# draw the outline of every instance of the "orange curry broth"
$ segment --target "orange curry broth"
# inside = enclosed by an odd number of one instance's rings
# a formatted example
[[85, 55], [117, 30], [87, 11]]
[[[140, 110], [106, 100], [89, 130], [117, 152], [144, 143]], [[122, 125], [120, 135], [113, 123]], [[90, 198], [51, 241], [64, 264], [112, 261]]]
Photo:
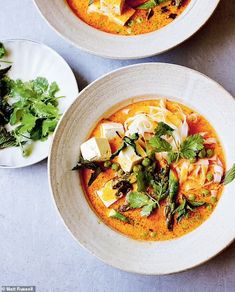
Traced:
[[[178, 16], [184, 11], [190, 0], [185, 0], [180, 8], [171, 5], [171, 0], [165, 2], [160, 4], [153, 8], [154, 14], [150, 19], [147, 19], [148, 10], [136, 10], [135, 14], [131, 17], [129, 21], [134, 20], [124, 25], [126, 26], [121, 26], [109, 20], [107, 16], [101, 15], [97, 13], [88, 14], [87, 11], [89, 0], [67, 0], [68, 5], [77, 16], [86, 23], [91, 26], [99, 30], [110, 33], [114, 34], [125, 35], [135, 35], [147, 33], [157, 30], [163, 27], [172, 22], [175, 18], [171, 18], [172, 13]], [[168, 11], [162, 13], [162, 7], [167, 7]], [[129, 0], [129, 3], [133, 3], [133, 1]]]
[[[108, 168], [106, 171], [100, 174], [93, 184], [89, 187], [86, 187], [91, 173], [90, 170], [85, 170], [81, 172], [81, 176], [85, 192], [91, 207], [106, 225], [134, 239], [154, 241], [167, 240], [177, 238], [190, 232], [203, 223], [210, 215], [213, 211], [216, 205], [216, 203], [210, 205], [211, 209], [204, 206], [197, 208], [195, 213], [191, 213], [189, 217], [184, 219], [178, 224], [175, 222], [173, 231], [169, 231], [166, 226], [166, 222], [164, 214], [164, 209], [165, 203], [163, 200], [159, 209], [155, 209], [153, 213], [148, 217], [140, 217], [140, 209], [131, 210], [124, 213], [127, 217], [132, 219], [134, 223], [130, 224], [108, 217], [108, 212], [111, 208], [115, 209], [124, 204], [125, 199], [124, 197], [120, 199], [107, 209], [96, 193], [96, 191], [103, 187], [105, 183], [115, 176], [115, 172]], [[90, 137], [100, 137], [100, 124], [106, 121], [122, 123], [129, 117], [133, 116], [140, 111], [144, 111], [145, 107], [159, 105], [159, 100], [147, 100], [134, 103], [119, 110], [113, 114], [107, 119], [103, 119], [99, 122], [91, 133]], [[217, 139], [217, 143], [214, 148], [225, 169], [225, 159], [222, 147], [215, 131], [208, 121], [203, 116], [199, 115], [196, 123], [194, 122], [187, 121], [189, 125], [189, 134], [192, 134], [200, 132], [207, 132], [209, 137], [214, 137]], [[176, 111], [176, 107], [180, 105], [180, 106], [186, 114], [194, 113], [196, 112], [179, 103], [168, 100], [166, 104], [168, 109], [173, 112]], [[110, 141], [112, 151], [114, 151], [121, 145], [121, 139], [118, 137]], [[202, 200], [210, 203], [209, 198], [206, 198], [196, 192], [195, 195], [198, 201]], [[223, 189], [221, 185], [218, 192], [218, 201]], [[129, 113], [126, 115], [126, 111], [122, 109], [129, 109]]]

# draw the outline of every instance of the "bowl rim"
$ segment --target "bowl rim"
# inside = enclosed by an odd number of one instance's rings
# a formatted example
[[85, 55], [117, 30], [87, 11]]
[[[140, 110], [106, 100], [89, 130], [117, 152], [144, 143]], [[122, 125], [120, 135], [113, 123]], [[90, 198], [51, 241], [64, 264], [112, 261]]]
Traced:
[[[33, 0], [34, 3], [40, 15], [55, 32], [66, 41], [76, 47], [88, 53], [110, 59], [123, 60], [139, 59], [144, 58], [150, 57], [161, 54], [168, 51], [184, 42], [192, 36], [205, 25], [214, 12], [220, 1], [221, 0], [214, 0], [212, 3], [211, 0], [205, 0], [210, 3], [210, 7], [206, 10], [206, 14], [202, 17], [201, 17], [199, 22], [191, 21], [191, 29], [185, 34], [180, 37], [177, 37], [177, 39], [174, 43], [163, 44], [163, 38], [160, 39], [159, 38], [155, 45], [156, 48], [160, 43], [162, 46], [162, 48], [153, 49], [151, 52], [145, 52], [141, 51], [142, 49], [136, 53], [123, 53], [123, 47], [120, 47], [119, 53], [112, 53], [111, 45], [108, 53], [101, 50], [99, 50], [100, 45], [94, 45], [97, 47], [91, 48], [89, 45], [83, 44], [74, 40], [54, 22], [51, 18], [51, 14], [46, 12], [41, 4], [41, 0]], [[145, 47], [140, 43], [146, 38], [149, 38], [150, 43], [152, 41], [149, 36], [154, 36], [154, 39], [156, 39], [158, 32], [165, 29], [170, 27], [172, 28], [174, 27], [174, 23], [178, 23], [178, 20], [184, 20], [184, 18], [188, 18], [185, 13], [188, 13], [195, 9], [193, 4], [199, 3], [203, 9], [203, 4], [198, 0], [190, 0], [194, 2], [188, 11], [186, 7], [186, 9], [178, 18], [168, 25], [158, 30], [144, 34], [127, 36], [117, 35], [109, 33], [104, 32], [92, 27], [81, 20], [71, 11], [71, 12], [86, 29], [86, 36], [89, 35], [89, 32], [93, 33], [96, 38], [96, 43], [99, 38], [101, 43], [102, 39], [109, 38], [109, 43], [113, 42], [113, 46], [117, 44], [114, 40], [119, 39], [125, 42], [121, 44], [126, 46], [126, 52], [131, 51], [131, 47], [128, 48], [128, 41], [136, 39], [135, 46]], [[164, 43], [170, 38], [165, 37], [164, 36]], [[65, 6], [67, 5], [66, 1], [63, 1]], [[170, 33], [177, 33], [177, 30]], [[187, 22], [183, 25], [187, 24]], [[133, 49], [133, 43], [132, 46]]]
[[[207, 256], [204, 260], [197, 263], [189, 267], [181, 269], [176, 269], [170, 272], [153, 272], [135, 271], [127, 267], [123, 268], [120, 267], [111, 262], [104, 259], [89, 248], [86, 243], [80, 241], [73, 233], [69, 226], [66, 224], [61, 212], [56, 202], [56, 198], [54, 194], [53, 185], [53, 179], [51, 175], [52, 169], [53, 151], [55, 146], [54, 142], [55, 140], [54, 138], [52, 145], [51, 143], [50, 152], [48, 158], [48, 163], [47, 167], [48, 173], [48, 181], [51, 195], [53, 203], [57, 211], [57, 213], [62, 221], [65, 227], [69, 232], [73, 238], [79, 245], [104, 263], [117, 269], [123, 271], [135, 274], [146, 275], [168, 275], [175, 274], [193, 269], [194, 268], [202, 265], [222, 252], [230, 245], [235, 241], [235, 232], [233, 238], [224, 244], [223, 247], [218, 249], [213, 255]], [[131, 65], [116, 69], [110, 72], [103, 75], [91, 83], [80, 92], [78, 96], [73, 102], [70, 106], [63, 114], [56, 128], [54, 133], [54, 137], [56, 137], [58, 132], [60, 131], [61, 125], [64, 121], [64, 117], [67, 116], [68, 112], [74, 107], [74, 105], [84, 92], [88, 90], [96, 83], [115, 73], [137, 67], [150, 66], [160, 65], [163, 66], [171, 66], [172, 68], [176, 68], [185, 70], [201, 76], [205, 78], [212, 83], [220, 88], [226, 94], [226, 98], [230, 98], [234, 102], [233, 96], [220, 84], [206, 75], [196, 70], [180, 65], [168, 63], [154, 62], [148, 63], [144, 63]]]

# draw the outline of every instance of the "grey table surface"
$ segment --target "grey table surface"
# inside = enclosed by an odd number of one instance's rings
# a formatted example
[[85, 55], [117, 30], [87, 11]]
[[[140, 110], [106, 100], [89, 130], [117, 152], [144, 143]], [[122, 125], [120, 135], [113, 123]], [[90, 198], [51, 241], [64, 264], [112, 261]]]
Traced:
[[[235, 291], [235, 242], [219, 255], [205, 264], [189, 271], [178, 274], [166, 276], [143, 276], [124, 272], [113, 268], [101, 262], [77, 244], [63, 225], [55, 208], [49, 190], [47, 176], [47, 160], [28, 168], [13, 170], [0, 170], [0, 285], [35, 285], [38, 291], [90, 291], [136, 291]], [[0, 39], [17, 38], [25, 38], [42, 42], [50, 46], [62, 55], [75, 72], [80, 90], [101, 75], [117, 68], [131, 64], [143, 62], [166, 62], [184, 65], [195, 69], [206, 74], [221, 84], [235, 96], [235, 0], [222, 0], [214, 14], [203, 28], [186, 42], [168, 52], [158, 56], [135, 61], [118, 61], [105, 59], [87, 54], [69, 44], [55, 33], [40, 16], [32, 0], [0, 0]]]

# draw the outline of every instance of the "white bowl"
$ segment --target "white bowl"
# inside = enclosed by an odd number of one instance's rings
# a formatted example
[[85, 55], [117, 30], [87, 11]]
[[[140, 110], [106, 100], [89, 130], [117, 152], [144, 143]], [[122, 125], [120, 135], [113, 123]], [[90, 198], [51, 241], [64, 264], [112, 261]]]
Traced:
[[64, 115], [57, 128], [49, 159], [49, 180], [56, 205], [65, 224], [79, 243], [104, 262], [123, 270], [145, 274], [165, 274], [182, 271], [198, 265], [206, 261], [224, 249], [235, 237], [235, 214], [234, 210], [235, 198], [235, 183], [227, 186], [216, 208], [208, 220], [192, 232], [178, 239], [159, 242], [148, 242], [133, 240], [113, 230], [100, 221], [87, 202], [83, 191], [78, 173], [71, 170], [78, 160], [80, 144], [85, 140], [90, 130], [103, 115], [112, 108], [115, 110], [122, 105], [138, 100], [138, 96], [154, 97], [166, 97], [177, 100], [195, 109], [208, 119], [215, 128], [224, 146], [228, 169], [235, 161], [235, 153], [234, 149], [235, 139], [235, 122], [234, 117], [235, 103], [231, 95], [218, 84], [204, 75], [190, 69], [175, 65], [159, 63], [151, 63], [126, 67], [113, 72], [95, 81], [81, 92], [79, 96]]
[[[60, 55], [50, 48], [45, 45], [27, 40], [8, 40], [3, 41], [8, 53], [4, 60], [13, 62], [12, 67], [7, 75], [13, 79], [21, 79], [24, 81], [28, 81], [40, 77], [46, 77], [50, 83], [54, 81], [58, 83], [60, 90], [58, 94], [66, 97], [59, 100], [59, 107], [61, 114], [65, 111], [78, 95], [78, 89], [76, 80], [74, 75], [68, 64], [66, 62]], [[33, 151], [31, 155], [27, 157], [23, 157], [20, 147], [13, 147], [0, 150], [0, 168], [15, 168], [28, 166], [36, 163], [46, 158], [47, 158], [52, 140], [52, 135], [50, 135], [46, 141], [42, 142], [40, 141], [34, 142]]]
[[82, 21], [76, 16], [74, 14], [68, 6], [65, 0], [34, 0], [39, 10], [49, 24], [62, 36], [76, 46], [88, 52], [108, 58], [123, 59], [131, 59], [147, 57], [161, 53], [170, 49], [186, 40], [202, 27], [211, 15], [219, 2], [219, 0], [192, 0], [184, 12], [170, 24], [159, 30], [146, 34], [135, 36], [119, 36], [103, 32], [93, 28]]

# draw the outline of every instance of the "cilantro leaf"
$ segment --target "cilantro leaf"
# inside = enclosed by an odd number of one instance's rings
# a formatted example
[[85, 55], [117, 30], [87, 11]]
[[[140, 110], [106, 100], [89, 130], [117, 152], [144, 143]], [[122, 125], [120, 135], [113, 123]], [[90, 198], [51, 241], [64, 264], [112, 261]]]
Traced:
[[129, 203], [131, 208], [140, 208], [148, 204], [150, 200], [148, 196], [146, 194], [139, 192], [129, 192], [126, 197], [126, 201]]
[[142, 217], [148, 217], [152, 212], [158, 205], [157, 201], [154, 200], [143, 192], [131, 192], [127, 194], [126, 199], [126, 200], [130, 207], [135, 209], [138, 208], [142, 208], [141, 212], [140, 213]]
[[48, 120], [44, 120], [42, 124], [42, 136], [45, 137], [50, 133], [53, 132], [56, 126], [58, 121], [56, 120], [58, 119], [52, 119], [54, 120], [46, 119]]
[[174, 130], [174, 129], [169, 126], [165, 123], [163, 122], [159, 122], [157, 128], [155, 130], [155, 135], [159, 137], [163, 136], [164, 135], [172, 136], [172, 134]]
[[177, 160], [178, 156], [179, 158], [179, 153], [174, 152], [170, 151], [172, 152], [169, 152], [167, 156], [167, 160], [168, 164], [170, 164]]
[[59, 109], [56, 107], [50, 104], [47, 104], [42, 101], [38, 100], [33, 103], [32, 108], [35, 113], [35, 115], [41, 118], [51, 118], [58, 117], [59, 115]]
[[36, 79], [32, 81], [33, 86], [33, 90], [38, 94], [41, 94], [48, 90], [49, 85], [48, 80], [45, 78], [41, 77], [37, 77]]
[[232, 168], [229, 170], [227, 172], [224, 178], [223, 183], [225, 185], [226, 185], [232, 182], [235, 178], [235, 164], [233, 164]]
[[154, 202], [152, 202], [142, 208], [141, 213], [140, 213], [142, 217], [148, 217], [153, 211], [157, 206], [158, 205]]
[[164, 139], [160, 136], [172, 136], [174, 129], [173, 129], [169, 126], [163, 122], [159, 122], [157, 127], [155, 130], [155, 136], [150, 139], [149, 141], [149, 145], [154, 148], [155, 151], [158, 152], [168, 152], [172, 150], [172, 146]]
[[29, 113], [25, 113], [21, 121], [21, 126], [20, 126], [16, 129], [16, 133], [21, 134], [30, 133], [30, 132], [34, 127], [36, 123], [37, 118], [33, 115]]
[[186, 159], [195, 158], [198, 152], [204, 148], [204, 141], [203, 137], [199, 134], [195, 134], [187, 137], [180, 146], [180, 155], [181, 157]]
[[172, 146], [165, 140], [157, 136], [152, 137], [149, 141], [149, 144], [153, 147], [156, 152], [168, 152], [172, 150]]
[[60, 90], [58, 84], [56, 82], [52, 82], [49, 88], [49, 95], [54, 97], [56, 93]]

